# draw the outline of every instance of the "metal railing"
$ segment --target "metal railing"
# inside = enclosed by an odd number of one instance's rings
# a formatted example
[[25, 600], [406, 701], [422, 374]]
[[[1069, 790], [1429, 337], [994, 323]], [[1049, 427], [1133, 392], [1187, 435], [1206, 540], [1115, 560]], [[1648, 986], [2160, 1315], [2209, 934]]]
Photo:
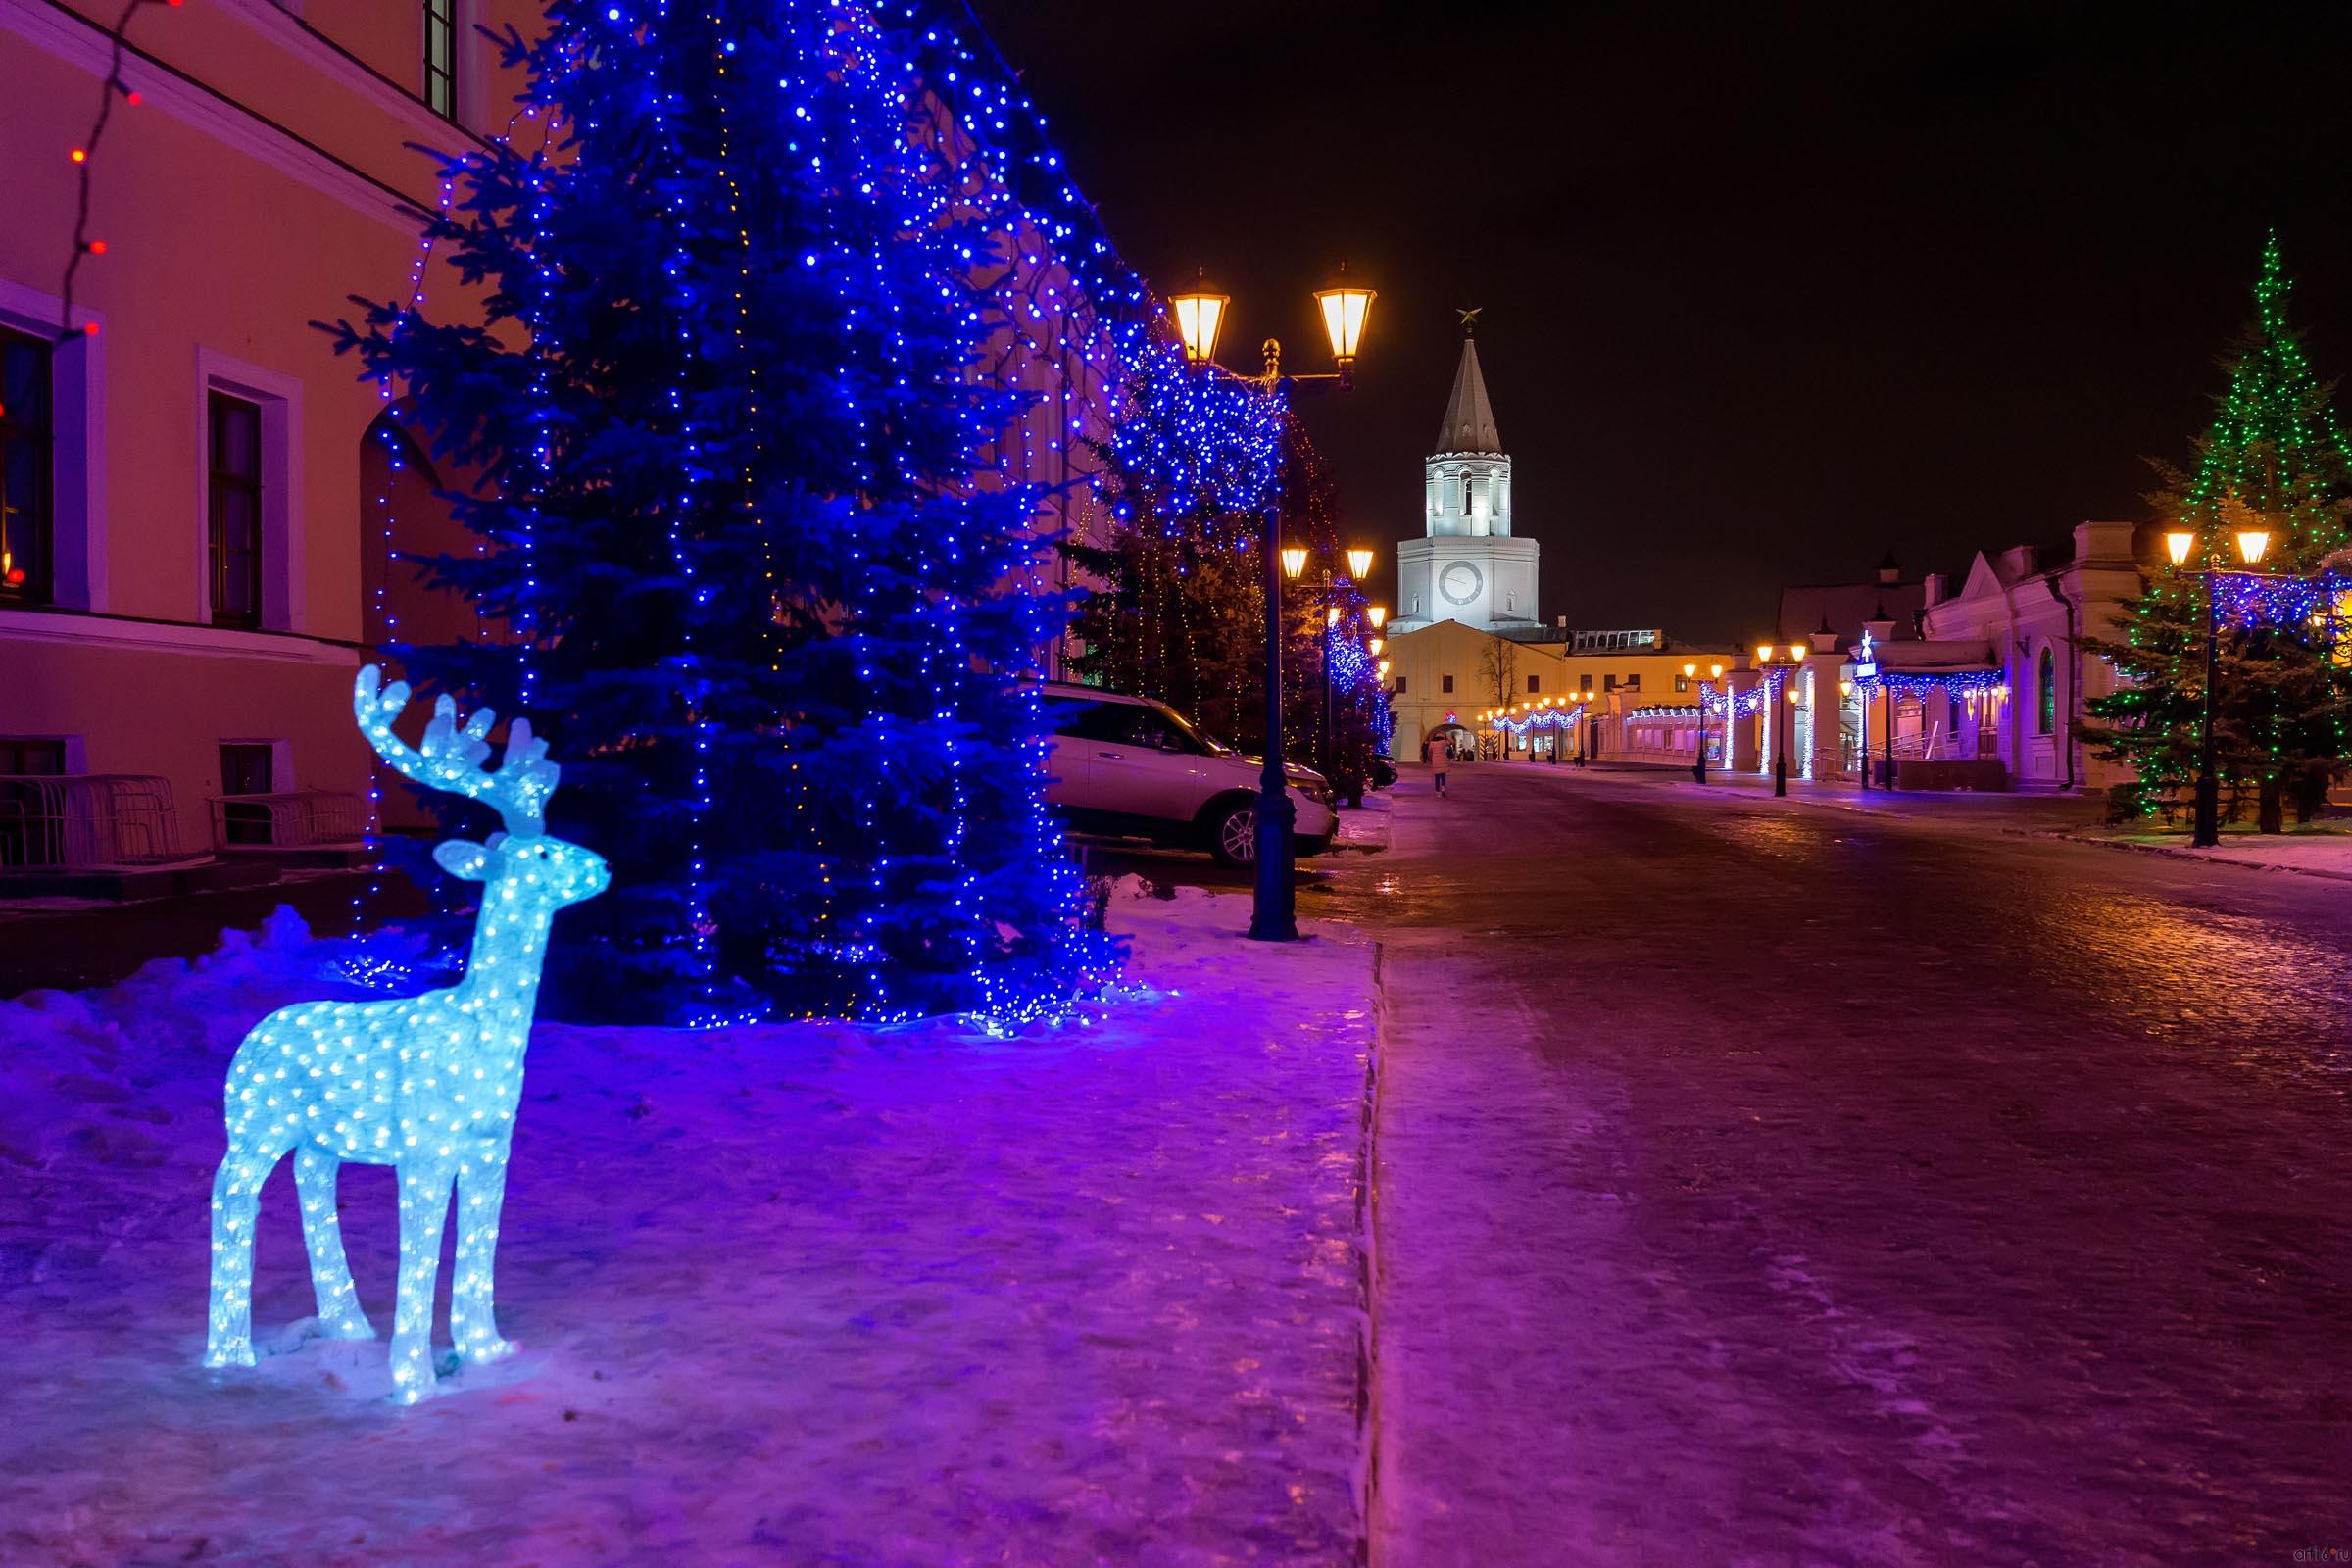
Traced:
[[57, 871], [151, 866], [203, 858], [185, 851], [177, 842], [177, 815], [169, 781], [155, 776], [83, 774], [79, 775], [0, 775], [0, 869]]
[[365, 808], [359, 797], [330, 791], [305, 790], [211, 798], [214, 843], [221, 850], [340, 848], [360, 846], [366, 835]]

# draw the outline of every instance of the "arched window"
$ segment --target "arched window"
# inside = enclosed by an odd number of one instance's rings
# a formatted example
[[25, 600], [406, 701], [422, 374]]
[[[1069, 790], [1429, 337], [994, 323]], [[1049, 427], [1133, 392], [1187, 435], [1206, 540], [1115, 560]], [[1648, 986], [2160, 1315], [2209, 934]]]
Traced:
[[1474, 480], [1470, 473], [1465, 472], [1462, 476], [1461, 510], [1465, 518], [1474, 514]]
[[2057, 709], [2057, 676], [2053, 650], [2045, 647], [2039, 655], [2036, 677], [2036, 733], [2042, 735], [2053, 734], [2056, 728]]

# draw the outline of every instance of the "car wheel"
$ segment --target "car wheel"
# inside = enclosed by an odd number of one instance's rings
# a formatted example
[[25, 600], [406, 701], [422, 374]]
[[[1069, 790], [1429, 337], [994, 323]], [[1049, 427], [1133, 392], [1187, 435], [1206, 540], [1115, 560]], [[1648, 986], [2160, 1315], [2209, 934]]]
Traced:
[[1214, 858], [1223, 866], [1240, 866], [1253, 864], [1257, 852], [1257, 808], [1252, 801], [1230, 806], [1213, 817], [1209, 825], [1208, 847]]

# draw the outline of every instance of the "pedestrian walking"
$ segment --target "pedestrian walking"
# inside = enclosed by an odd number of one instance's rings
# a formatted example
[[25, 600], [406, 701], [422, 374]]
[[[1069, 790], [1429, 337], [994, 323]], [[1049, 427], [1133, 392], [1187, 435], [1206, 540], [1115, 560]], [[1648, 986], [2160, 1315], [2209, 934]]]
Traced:
[[1428, 756], [1434, 770], [1433, 775], [1436, 794], [1442, 798], [1447, 795], [1447, 767], [1452, 756], [1452, 748], [1449, 736], [1442, 734], [1432, 738], [1427, 747]]

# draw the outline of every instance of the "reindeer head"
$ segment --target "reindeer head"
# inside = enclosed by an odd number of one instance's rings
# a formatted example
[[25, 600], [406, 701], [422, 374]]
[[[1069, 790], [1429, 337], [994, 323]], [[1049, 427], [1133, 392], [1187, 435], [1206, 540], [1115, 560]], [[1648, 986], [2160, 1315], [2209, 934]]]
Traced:
[[432, 858], [450, 875], [500, 886], [507, 894], [555, 908], [581, 902], [605, 890], [611, 879], [605, 860], [590, 851], [544, 833], [544, 809], [560, 779], [560, 767], [546, 759], [546, 744], [533, 736], [526, 718], [514, 719], [504, 759], [495, 773], [484, 769], [495, 713], [480, 709], [460, 728], [453, 697], [439, 696], [419, 749], [411, 749], [394, 734], [393, 723], [405, 708], [411, 691], [406, 682], [382, 685], [380, 666], [369, 664], [358, 673], [354, 697], [356, 719], [374, 750], [402, 775], [426, 786], [465, 795], [496, 808], [507, 828], [479, 844], [455, 839], [436, 846]]

